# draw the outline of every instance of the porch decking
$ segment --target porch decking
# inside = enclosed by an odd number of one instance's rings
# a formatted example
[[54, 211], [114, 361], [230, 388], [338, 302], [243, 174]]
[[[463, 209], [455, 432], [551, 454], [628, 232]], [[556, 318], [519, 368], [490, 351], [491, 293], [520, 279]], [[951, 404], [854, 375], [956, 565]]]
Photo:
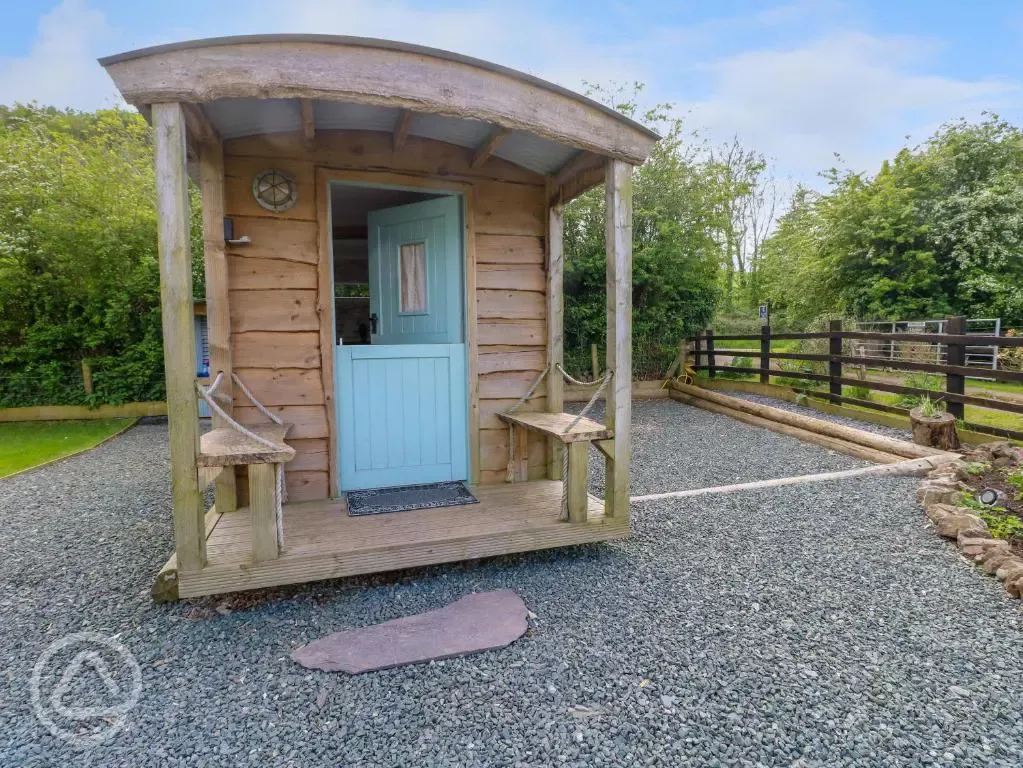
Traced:
[[277, 559], [253, 563], [249, 508], [222, 515], [214, 515], [207, 521], [207, 565], [201, 571], [178, 571], [179, 597], [189, 597], [297, 583], [621, 538], [628, 536], [628, 518], [604, 518], [604, 501], [589, 495], [587, 521], [577, 523], [559, 522], [562, 482], [545, 480], [533, 482], [472, 487], [480, 504], [393, 513], [362, 517], [349, 517], [344, 500], [321, 500], [284, 506], [285, 544]]

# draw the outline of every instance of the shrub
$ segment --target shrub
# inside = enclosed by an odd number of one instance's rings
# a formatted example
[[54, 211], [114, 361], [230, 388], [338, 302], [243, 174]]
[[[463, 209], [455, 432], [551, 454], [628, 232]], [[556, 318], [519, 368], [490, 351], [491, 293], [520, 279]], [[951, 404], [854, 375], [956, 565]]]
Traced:
[[[903, 380], [903, 385], [912, 388], [941, 392], [942, 378], [932, 374], [914, 373], [906, 376]], [[911, 394], [907, 393], [899, 396], [897, 403], [901, 408], [912, 409], [922, 406], [924, 400], [931, 400], [930, 396], [926, 394]]]

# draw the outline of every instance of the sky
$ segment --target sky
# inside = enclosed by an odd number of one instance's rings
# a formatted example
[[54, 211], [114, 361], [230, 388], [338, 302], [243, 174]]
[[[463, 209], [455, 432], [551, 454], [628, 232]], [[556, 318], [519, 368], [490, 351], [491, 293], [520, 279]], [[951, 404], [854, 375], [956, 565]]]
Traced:
[[1023, 5], [1016, 0], [833, 0], [676, 2], [633, 0], [458, 2], [454, 0], [176, 0], [172, 3], [143, 0], [71, 0], [40, 2], [6, 0], [0, 32], [0, 103], [31, 102], [89, 110], [121, 103], [111, 81], [95, 61], [99, 56], [179, 40], [239, 34], [286, 33], [346, 34], [400, 40], [464, 53], [519, 69], [575, 90], [583, 90], [586, 83], [644, 83], [643, 103], [669, 102], [690, 128], [712, 144], [737, 139], [769, 157], [779, 180], [824, 185], [817, 173], [838, 163], [855, 171], [873, 172], [902, 146], [924, 140], [946, 121], [994, 112], [1018, 124], [1023, 120]]

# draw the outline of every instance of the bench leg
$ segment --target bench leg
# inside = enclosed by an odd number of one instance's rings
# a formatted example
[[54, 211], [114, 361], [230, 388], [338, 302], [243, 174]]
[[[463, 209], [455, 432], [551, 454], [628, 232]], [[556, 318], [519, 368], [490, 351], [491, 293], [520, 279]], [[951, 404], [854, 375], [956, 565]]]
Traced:
[[516, 427], [517, 431], [516, 438], [516, 448], [517, 452], [516, 461], [516, 476], [518, 482], [526, 482], [528, 478], [529, 450], [529, 431], [522, 427]]
[[276, 481], [275, 464], [253, 464], [248, 466], [249, 488], [249, 503], [251, 515], [252, 547], [253, 562], [257, 562], [275, 559], [279, 556], [276, 515]]
[[[509, 447], [509, 456], [506, 482], [510, 483], [519, 482], [524, 482], [528, 480], [529, 434], [526, 429], [510, 423], [508, 427]], [[514, 442], [514, 451], [510, 448]]]
[[565, 481], [567, 485], [567, 502], [569, 523], [586, 522], [588, 507], [588, 441], [572, 442], [566, 446], [568, 451], [568, 475]]

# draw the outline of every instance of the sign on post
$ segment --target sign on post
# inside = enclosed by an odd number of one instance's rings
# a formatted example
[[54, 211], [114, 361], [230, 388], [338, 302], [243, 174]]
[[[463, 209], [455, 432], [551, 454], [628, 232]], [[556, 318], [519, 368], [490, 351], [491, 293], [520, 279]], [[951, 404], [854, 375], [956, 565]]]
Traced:
[[759, 318], [763, 323], [768, 324], [769, 322], [769, 304], [765, 303], [759, 305]]

